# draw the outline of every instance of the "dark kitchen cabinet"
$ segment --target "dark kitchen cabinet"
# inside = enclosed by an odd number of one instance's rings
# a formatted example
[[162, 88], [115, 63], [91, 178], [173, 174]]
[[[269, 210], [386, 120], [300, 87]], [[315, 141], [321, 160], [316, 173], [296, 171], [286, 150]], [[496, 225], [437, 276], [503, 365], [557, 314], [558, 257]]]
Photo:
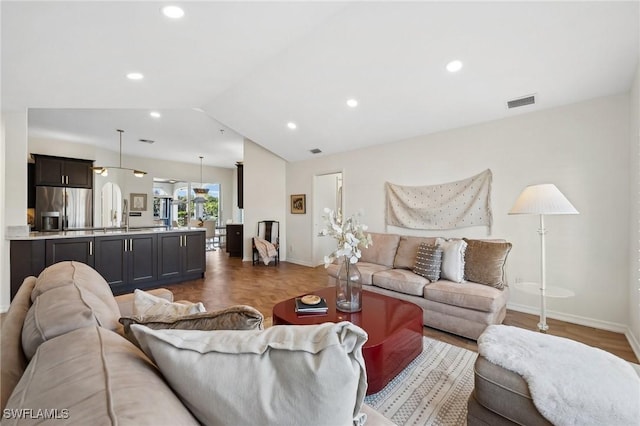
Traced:
[[42, 238], [10, 241], [10, 295], [12, 300], [26, 277], [37, 276], [48, 266], [61, 261], [75, 261], [85, 263], [92, 267], [106, 279], [115, 295], [130, 292], [137, 288], [150, 288], [203, 277], [206, 269], [205, 246], [205, 231], [186, 231], [184, 232], [156, 232], [100, 234], [92, 237]]
[[243, 224], [227, 224], [226, 237], [227, 238], [226, 245], [226, 250], [231, 257], [243, 257]]
[[45, 267], [45, 240], [12, 240], [10, 243], [10, 298], [13, 299], [23, 281], [26, 277], [39, 275]]
[[63, 261], [76, 261], [84, 263], [92, 267], [94, 266], [94, 237], [79, 237], [77, 238], [70, 238], [48, 239], [45, 244], [46, 258], [45, 267]]
[[35, 174], [34, 178], [36, 186], [60, 186], [92, 189], [93, 185], [93, 175], [92, 171], [93, 161], [80, 159], [75, 159], [34, 154], [35, 164]]
[[187, 232], [163, 233], [158, 235], [158, 278], [161, 280], [179, 278], [197, 278], [203, 276], [205, 269], [205, 232], [199, 231]]
[[114, 294], [119, 294], [130, 291], [136, 288], [144, 287], [145, 284], [157, 281], [157, 236], [153, 234], [142, 234], [140, 235], [112, 235], [95, 237], [95, 268], [105, 279], [109, 284]]
[[203, 275], [205, 270], [205, 252], [203, 249], [205, 246], [205, 239], [206, 233], [204, 232], [199, 231], [195, 232], [185, 232], [184, 263], [184, 274], [189, 275]]
[[28, 163], [27, 166], [28, 167], [27, 171], [27, 208], [35, 209], [35, 192], [36, 194], [35, 185], [35, 164], [31, 163]]
[[243, 208], [243, 180], [244, 182], [243, 175], [243, 163], [238, 162], [237, 164], [236, 162], [237, 170], [237, 207], [241, 209]]

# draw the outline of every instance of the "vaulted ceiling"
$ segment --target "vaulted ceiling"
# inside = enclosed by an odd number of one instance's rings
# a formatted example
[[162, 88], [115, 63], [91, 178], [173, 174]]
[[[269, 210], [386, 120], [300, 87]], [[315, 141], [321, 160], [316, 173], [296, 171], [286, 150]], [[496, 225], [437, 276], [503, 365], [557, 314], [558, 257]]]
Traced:
[[[322, 155], [360, 148], [608, 95], [628, 92], [639, 61], [640, 12], [639, 1], [567, 2], [216, 2], [212, 1], [176, 2], [186, 12], [182, 19], [172, 20], [159, 13], [166, 2], [45, 1], [41, 2], [2, 1], [2, 110], [29, 109], [29, 136], [89, 143], [117, 151], [116, 127], [125, 129], [125, 154], [197, 163], [203, 154], [206, 164], [229, 167], [242, 158], [242, 141], [245, 136], [290, 162], [311, 158], [310, 149], [319, 148]], [[509, 110], [506, 101], [535, 93], [536, 104]], [[462, 60], [463, 68], [454, 74], [444, 68], [453, 59]], [[134, 71], [144, 74], [143, 80], [129, 81], [124, 75]], [[346, 106], [347, 99], [358, 100], [356, 108]], [[154, 145], [139, 143], [138, 139], [155, 139]], [[160, 118], [149, 117], [151, 110], [160, 112]]]

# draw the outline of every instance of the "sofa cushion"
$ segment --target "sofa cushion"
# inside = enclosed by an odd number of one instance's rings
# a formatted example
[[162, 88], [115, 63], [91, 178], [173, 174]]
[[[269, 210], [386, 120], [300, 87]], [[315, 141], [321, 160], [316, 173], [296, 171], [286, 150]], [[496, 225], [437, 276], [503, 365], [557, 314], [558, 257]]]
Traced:
[[373, 285], [379, 287], [407, 294], [419, 296], [423, 295], [425, 286], [429, 284], [429, 280], [410, 271], [403, 269], [391, 269], [376, 273], [373, 277]]
[[[373, 285], [373, 275], [378, 272], [390, 269], [389, 267], [382, 265], [360, 261], [356, 265], [361, 275], [361, 283], [364, 285]], [[340, 266], [339, 264], [330, 264], [327, 269], [328, 275], [331, 277], [337, 278], [339, 272]]]
[[393, 265], [394, 269], [413, 269], [415, 264], [418, 251], [421, 244], [426, 244], [435, 245], [436, 241], [436, 237], [425, 237], [401, 236], [398, 246]]
[[[179, 425], [197, 425], [198, 423], [166, 384], [156, 368], [140, 350], [118, 334], [100, 327], [95, 326], [81, 328], [43, 343], [29, 364], [25, 373], [7, 403], [7, 409], [55, 409], [62, 420], [61, 424], [91, 425], [142, 424], [157, 425], [169, 423]], [[24, 424], [15, 419], [3, 419], [3, 425]]]
[[512, 248], [512, 244], [508, 242], [498, 242], [468, 239], [464, 238], [467, 245], [465, 253], [465, 261], [464, 272], [466, 280], [492, 286], [500, 289], [504, 287], [505, 283], [505, 265], [508, 254]]
[[536, 408], [533, 401], [526, 381], [517, 373], [510, 371], [490, 362], [480, 355], [475, 362], [474, 371], [474, 396], [478, 403], [487, 409], [519, 424], [536, 425], [551, 425]]
[[275, 326], [263, 331], [225, 331], [155, 330], [139, 325], [133, 325], [132, 330], [145, 349], [153, 358], [172, 388], [183, 400], [185, 404], [203, 424], [231, 424], [235, 425], [268, 424], [294, 424], [315, 425], [348, 425], [359, 415], [366, 388], [366, 376], [362, 347], [368, 336], [363, 330], [349, 322], [304, 326]]
[[400, 239], [400, 236], [395, 234], [370, 233], [373, 243], [367, 248], [362, 248], [362, 255], [360, 261], [365, 262], [383, 265], [389, 268], [393, 267], [394, 260]]
[[167, 316], [182, 316], [206, 311], [202, 302], [194, 303], [187, 301], [170, 302], [166, 299], [135, 288], [134, 294], [133, 311], [133, 316], [143, 320], [148, 317]]
[[470, 282], [461, 285], [445, 280], [441, 280], [430, 284], [424, 288], [424, 297], [429, 300], [455, 306], [487, 312], [495, 312], [505, 306], [507, 301], [507, 293], [499, 289], [481, 284]]
[[421, 243], [418, 250], [413, 271], [416, 274], [427, 278], [430, 282], [434, 282], [440, 279], [442, 260], [442, 249], [438, 246], [425, 243]]
[[2, 329], [0, 335], [1, 344], [0, 349], [0, 411], [4, 408], [11, 393], [23, 374], [27, 365], [27, 361], [22, 349], [21, 338], [23, 324], [31, 304], [30, 296], [36, 281], [36, 277], [27, 277], [20, 286], [11, 303], [9, 309], [2, 322]]
[[22, 332], [22, 345], [26, 356], [29, 360], [34, 354], [38, 346], [43, 342], [79, 328], [96, 325], [115, 331], [122, 330], [118, 320], [120, 314], [118, 306], [108, 284], [101, 275], [88, 265], [78, 262], [72, 262], [68, 261], [55, 264], [45, 269], [38, 277], [31, 297], [33, 303], [26, 316]]
[[119, 320], [124, 327], [124, 336], [134, 344], [139, 345], [134, 335], [131, 331], [131, 325], [136, 324], [141, 324], [155, 330], [162, 329], [203, 330], [259, 330], [263, 328], [263, 315], [255, 309], [249, 306], [242, 305], [238, 305], [216, 311], [199, 313], [188, 315], [162, 315], [142, 318], [134, 317], [121, 317]]
[[463, 239], [449, 239], [437, 238], [436, 243], [442, 248], [443, 252], [442, 256], [441, 275], [442, 279], [448, 280], [459, 283], [464, 281], [465, 252], [467, 244]]

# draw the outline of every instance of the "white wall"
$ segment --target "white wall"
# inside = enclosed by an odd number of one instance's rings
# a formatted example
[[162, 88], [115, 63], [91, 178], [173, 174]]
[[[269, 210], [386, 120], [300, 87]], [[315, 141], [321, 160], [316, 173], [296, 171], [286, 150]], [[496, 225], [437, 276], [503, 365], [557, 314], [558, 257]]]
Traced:
[[10, 290], [9, 241], [5, 239], [7, 227], [27, 225], [26, 209], [27, 203], [27, 163], [28, 155], [26, 147], [27, 131], [27, 119], [26, 112], [19, 112], [3, 113], [2, 119], [3, 125], [2, 134], [3, 158], [0, 162], [3, 166], [3, 205], [2, 231], [0, 231], [1, 258], [0, 287], [0, 310], [5, 311], [9, 305]]
[[[507, 216], [508, 212], [520, 192], [529, 184], [550, 182], [556, 184], [582, 214], [575, 216], [550, 216], [546, 217], [548, 284], [568, 288], [577, 294], [571, 299], [548, 299], [549, 316], [621, 331], [625, 330], [628, 319], [629, 238], [628, 234], [629, 212], [629, 95], [621, 95], [597, 99], [550, 110], [541, 111], [356, 151], [291, 164], [287, 165], [287, 193], [311, 193], [314, 175], [343, 169], [345, 214], [363, 210], [363, 222], [374, 232], [390, 232], [403, 234], [487, 237], [487, 228], [479, 227], [448, 231], [419, 231], [385, 226], [384, 215], [385, 202], [384, 185], [386, 181], [402, 185], [428, 185], [464, 179], [488, 168], [493, 171], [492, 205], [494, 220], [492, 237], [509, 239], [514, 245], [507, 264], [509, 281], [539, 281], [539, 255], [538, 218], [534, 216]], [[293, 247], [293, 257], [287, 252], [287, 258], [304, 264], [312, 260], [311, 215], [290, 215], [287, 225], [288, 247]], [[512, 290], [509, 307], [538, 313], [538, 297]]]
[[286, 169], [286, 161], [251, 141], [246, 139], [244, 143], [243, 177], [244, 237], [243, 245], [244, 253], [243, 260], [247, 261], [251, 260], [251, 238], [257, 233], [257, 223], [262, 220], [277, 220], [281, 223], [280, 232], [281, 260], [286, 260], [286, 254], [283, 248], [286, 247], [287, 238], [288, 234], [285, 227], [287, 202], [285, 191]]
[[630, 94], [630, 130], [629, 134], [630, 146], [630, 162], [631, 168], [630, 177], [630, 218], [629, 225], [630, 229], [629, 262], [629, 332], [627, 336], [636, 354], [640, 354], [640, 64], [636, 71], [634, 82]]
[[[10, 283], [9, 242], [5, 240], [6, 229], [5, 220], [5, 176], [6, 168], [4, 160], [6, 156], [5, 147], [5, 114], [0, 115], [0, 153], [2, 153], [2, 160], [0, 160], [0, 283]], [[10, 285], [0, 285], [0, 312], [5, 312], [8, 308], [10, 296]]]

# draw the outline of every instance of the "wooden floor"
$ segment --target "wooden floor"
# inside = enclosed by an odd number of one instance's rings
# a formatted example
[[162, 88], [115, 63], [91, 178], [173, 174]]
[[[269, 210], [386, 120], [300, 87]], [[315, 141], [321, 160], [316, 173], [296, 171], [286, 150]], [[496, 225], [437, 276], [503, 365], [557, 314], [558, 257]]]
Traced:
[[[324, 287], [328, 286], [327, 273], [323, 267], [310, 268], [282, 261], [278, 266], [267, 266], [263, 264], [252, 266], [251, 262], [243, 262], [238, 258], [229, 258], [224, 251], [217, 250], [207, 252], [207, 270], [203, 279], [167, 286], [174, 294], [175, 300], [202, 301], [208, 310], [220, 309], [236, 304], [243, 304], [252, 306], [259, 310], [266, 318], [271, 316], [272, 307], [279, 302]], [[566, 337], [610, 352], [628, 361], [638, 362], [625, 336], [621, 334], [573, 324], [548, 318], [549, 334]], [[477, 351], [477, 345], [475, 341], [426, 327], [424, 327], [424, 335], [458, 346]], [[539, 317], [514, 311], [508, 311], [504, 324], [536, 330]]]

